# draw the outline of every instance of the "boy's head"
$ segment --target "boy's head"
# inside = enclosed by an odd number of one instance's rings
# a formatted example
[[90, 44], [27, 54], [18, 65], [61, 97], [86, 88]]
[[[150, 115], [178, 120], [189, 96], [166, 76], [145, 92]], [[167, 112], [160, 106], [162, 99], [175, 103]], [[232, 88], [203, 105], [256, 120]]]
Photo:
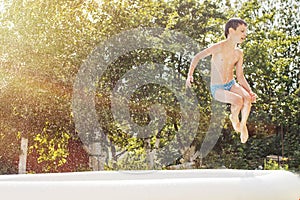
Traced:
[[225, 28], [225, 37], [227, 38], [229, 33], [229, 29], [232, 28], [235, 30], [236, 30], [239, 25], [243, 25], [247, 26], [247, 23], [243, 20], [239, 18], [232, 18], [226, 23]]

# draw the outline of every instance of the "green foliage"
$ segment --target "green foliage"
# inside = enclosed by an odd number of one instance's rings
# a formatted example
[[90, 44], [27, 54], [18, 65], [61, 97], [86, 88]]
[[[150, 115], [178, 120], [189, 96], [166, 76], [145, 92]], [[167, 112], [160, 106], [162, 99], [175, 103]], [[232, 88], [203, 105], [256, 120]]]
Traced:
[[110, 161], [106, 166], [106, 170], [150, 170], [147, 164], [147, 156], [145, 150], [141, 148], [135, 148], [131, 150], [129, 149], [127, 154], [126, 154], [122, 156], [116, 161]]
[[33, 142], [30, 148], [31, 151], [36, 152], [37, 152], [38, 156], [37, 162], [42, 164], [44, 167], [44, 171], [47, 172], [53, 172], [57, 171], [57, 167], [59, 167], [65, 164], [67, 160], [66, 159], [68, 155], [69, 154], [67, 148], [69, 138], [70, 140], [70, 135], [60, 128], [57, 127], [46, 122], [46, 123], [41, 133], [37, 134], [33, 139]]
[[[179, 32], [194, 39], [203, 48], [223, 38], [223, 25], [228, 18], [236, 16], [243, 18], [248, 22], [249, 33], [246, 41], [241, 47], [244, 51], [244, 68], [247, 80], [258, 95], [257, 103], [253, 105], [248, 124], [251, 137], [246, 145], [239, 144], [239, 135], [233, 133], [230, 121], [226, 119], [221, 137], [212, 152], [203, 160], [203, 164], [210, 168], [216, 168], [224, 165], [229, 168], [255, 169], [263, 165], [267, 155], [274, 154], [288, 157], [288, 166], [290, 170], [300, 170], [300, 138], [299, 91], [300, 87], [299, 52], [300, 34], [299, 24], [299, 1], [269, 0], [236, 2], [232, 6], [230, 1], [160, 0], [85, 1], [79, 0], [67, 1], [61, 0], [45, 1], [5, 0], [4, 11], [0, 11], [0, 76], [1, 80], [0, 111], [0, 173], [15, 173], [14, 167], [15, 159], [8, 159], [19, 156], [19, 133], [29, 138], [32, 152], [38, 152], [38, 162], [45, 165], [45, 172], [53, 171], [66, 164], [69, 153], [67, 149], [68, 142], [71, 137], [77, 137], [71, 109], [72, 91], [75, 77], [83, 62], [98, 44], [123, 31], [139, 27], [159, 27]], [[97, 84], [97, 93], [95, 99], [99, 122], [104, 133], [116, 149], [111, 148], [113, 158], [108, 162], [107, 169], [147, 169], [147, 151], [156, 149], [156, 138], [160, 138], [159, 147], [166, 145], [173, 140], [180, 126], [180, 107], [177, 100], [169, 89], [155, 84], [147, 85], [136, 90], [130, 99], [130, 110], [133, 121], [143, 127], [150, 123], [150, 107], [155, 104], [163, 105], [167, 116], [166, 124], [162, 130], [150, 139], [150, 144], [146, 144], [145, 140], [132, 137], [119, 127], [112, 116], [110, 95], [117, 81], [130, 70], [145, 63], [162, 63], [178, 72], [178, 76], [186, 76], [190, 61], [181, 55], [155, 49], [144, 49], [130, 52], [114, 61], [108, 68]], [[199, 104], [197, 108], [201, 117], [197, 135], [193, 143], [197, 148], [201, 146], [209, 125], [211, 110], [211, 98], [205, 81], [209, 79], [208, 65], [204, 60], [195, 71], [193, 90], [196, 92]], [[166, 154], [182, 151], [184, 149], [167, 149]], [[276, 168], [275, 163], [266, 163], [266, 168], [271, 169]], [[190, 57], [198, 52], [190, 52]]]
[[266, 167], [263, 169], [268, 170], [282, 170], [280, 169], [288, 170], [288, 165], [284, 164], [285, 165], [281, 166], [275, 161], [270, 159], [271, 160], [267, 161], [265, 159], [265, 163], [264, 167]]
[[[281, 155], [285, 151], [291, 156], [292, 160], [298, 160], [289, 149], [292, 148], [298, 148], [294, 142], [299, 143], [299, 97], [295, 96], [295, 92], [299, 87], [299, 47], [299, 35], [295, 34], [300, 29], [294, 25], [298, 17], [294, 14], [299, 8], [299, 2], [294, 2], [289, 5], [286, 1], [264, 1], [260, 3], [252, 1], [246, 3], [240, 14], [243, 17], [249, 19], [250, 27], [249, 41], [244, 45], [245, 53], [245, 72], [250, 83], [253, 87], [259, 98], [251, 118], [261, 131], [267, 131], [268, 134], [279, 134], [279, 130], [283, 129], [280, 134], [284, 134], [284, 141], [275, 139], [274, 149], [283, 148], [280, 144], [285, 143], [283, 151], [273, 150], [273, 153]], [[298, 168], [298, 165], [293, 165], [289, 168]], [[293, 142], [287, 142], [294, 137]], [[257, 9], [252, 9], [254, 5]]]

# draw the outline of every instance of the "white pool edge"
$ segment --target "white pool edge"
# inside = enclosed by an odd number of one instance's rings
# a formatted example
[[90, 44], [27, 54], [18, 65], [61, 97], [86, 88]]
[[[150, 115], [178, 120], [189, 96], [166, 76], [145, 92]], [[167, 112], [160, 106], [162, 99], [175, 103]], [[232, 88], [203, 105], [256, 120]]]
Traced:
[[70, 199], [75, 200], [104, 199], [115, 200], [119, 199], [138, 200], [161, 200], [177, 200], [181, 199], [192, 200], [196, 199], [219, 200], [261, 200], [299, 200], [300, 196], [300, 179], [299, 175], [286, 171], [235, 170], [222, 169], [218, 170], [164, 170], [154, 171], [118, 171], [84, 172], [48, 174], [8, 175], [0, 176], [0, 194], [10, 200], [39, 200], [58, 199], [65, 200]]

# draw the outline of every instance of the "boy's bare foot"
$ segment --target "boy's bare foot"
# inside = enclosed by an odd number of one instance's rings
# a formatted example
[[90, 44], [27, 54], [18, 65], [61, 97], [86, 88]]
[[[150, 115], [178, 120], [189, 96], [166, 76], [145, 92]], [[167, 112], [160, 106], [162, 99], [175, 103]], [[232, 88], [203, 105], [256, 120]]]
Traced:
[[240, 132], [241, 131], [240, 127], [240, 123], [238, 119], [235, 120], [232, 115], [233, 114], [230, 114], [229, 119], [231, 120], [232, 124], [233, 127], [236, 132]]
[[240, 134], [241, 143], [246, 143], [249, 137], [247, 128], [246, 123], [242, 123], [240, 124], [241, 128], [241, 136]]

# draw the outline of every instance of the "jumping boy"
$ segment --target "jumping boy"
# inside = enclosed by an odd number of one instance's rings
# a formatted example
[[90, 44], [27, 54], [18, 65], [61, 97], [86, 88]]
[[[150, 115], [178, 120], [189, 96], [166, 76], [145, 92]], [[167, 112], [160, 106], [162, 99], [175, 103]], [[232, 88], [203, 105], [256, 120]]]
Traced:
[[[231, 104], [231, 113], [229, 117], [232, 123], [234, 130], [241, 133], [240, 138], [242, 143], [246, 143], [248, 139], [248, 130], [246, 124], [250, 111], [251, 103], [256, 101], [256, 94], [253, 93], [247, 81], [244, 76], [243, 69], [243, 51], [236, 46], [246, 39], [247, 24], [244, 20], [237, 18], [232, 18], [225, 24], [225, 35], [226, 39], [207, 48], [197, 54], [193, 59], [190, 66], [188, 76], [186, 82], [186, 87], [191, 87], [191, 83], [193, 82], [193, 73], [199, 60], [211, 55], [211, 91], [212, 97], [218, 101]], [[234, 69], [236, 72], [237, 83], [234, 78]], [[239, 113], [241, 113], [241, 122], [239, 119]]]

